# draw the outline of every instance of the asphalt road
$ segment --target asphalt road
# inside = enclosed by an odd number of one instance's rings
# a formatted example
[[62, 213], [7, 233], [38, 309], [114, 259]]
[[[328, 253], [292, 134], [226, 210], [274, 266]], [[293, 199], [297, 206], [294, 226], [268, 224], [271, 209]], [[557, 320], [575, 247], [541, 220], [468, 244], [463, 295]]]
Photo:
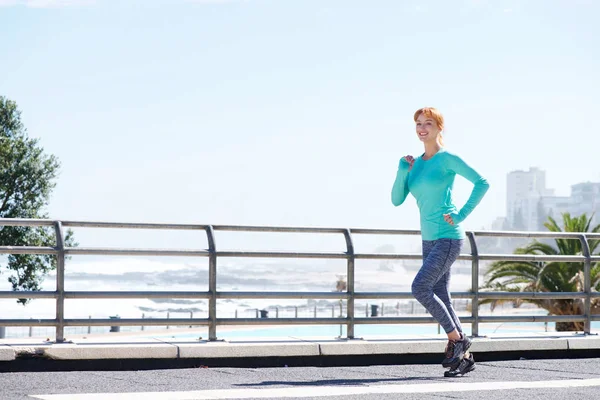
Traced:
[[[600, 399], [600, 359], [562, 359], [558, 360], [530, 360], [485, 362], [477, 363], [477, 369], [469, 374], [459, 378], [443, 378], [443, 367], [436, 365], [413, 365], [352, 367], [242, 368], [202, 368], [134, 371], [36, 372], [0, 373], [0, 400], [49, 399], [57, 400], [120, 399], [175, 399], [243, 398], [256, 399], [272, 398], [333, 399], [339, 400], [360, 399], [522, 399], [533, 400]], [[71, 395], [64, 397], [45, 396], [57, 394]], [[140, 397], [135, 396], [133, 392], [144, 392]], [[89, 397], [90, 393], [101, 393], [96, 397]]]

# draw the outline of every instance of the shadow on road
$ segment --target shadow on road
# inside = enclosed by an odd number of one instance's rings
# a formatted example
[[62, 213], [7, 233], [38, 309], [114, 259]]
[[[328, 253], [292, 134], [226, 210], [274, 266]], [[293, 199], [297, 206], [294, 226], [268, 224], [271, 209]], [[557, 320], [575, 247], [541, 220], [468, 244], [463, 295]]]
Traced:
[[376, 383], [389, 382], [425, 381], [436, 381], [443, 378], [437, 377], [407, 377], [405, 378], [398, 378], [352, 379], [334, 379], [326, 380], [304, 381], [264, 381], [259, 383], [241, 384], [235, 384], [232, 386], [247, 387], [276, 386], [282, 385], [285, 386], [344, 386], [362, 386]]

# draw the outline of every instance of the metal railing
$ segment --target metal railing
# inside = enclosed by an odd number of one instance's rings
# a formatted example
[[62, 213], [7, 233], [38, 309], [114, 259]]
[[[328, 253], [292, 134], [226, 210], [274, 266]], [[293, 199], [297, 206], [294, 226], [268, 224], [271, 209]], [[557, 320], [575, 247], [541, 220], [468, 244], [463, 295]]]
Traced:
[[[28, 219], [0, 219], [0, 226], [38, 226], [55, 227], [56, 247], [20, 246], [0, 245], [0, 254], [48, 254], [57, 256], [56, 291], [0, 291], [0, 299], [56, 299], [56, 317], [52, 319], [0, 319], [0, 326], [51, 326], [56, 328], [56, 343], [64, 342], [64, 328], [68, 326], [144, 326], [182, 325], [209, 326], [209, 341], [217, 340], [217, 325], [338, 325], [344, 320], [348, 339], [353, 339], [355, 324], [385, 324], [436, 323], [432, 317], [397, 317], [373, 318], [355, 317], [355, 299], [413, 299], [411, 292], [355, 292], [355, 261], [360, 259], [375, 260], [421, 260], [421, 254], [400, 253], [396, 254], [356, 253], [353, 242], [353, 235], [421, 235], [419, 230], [362, 229], [252, 226], [175, 224], [89, 222]], [[472, 323], [472, 336], [479, 336], [479, 323], [514, 322], [584, 322], [584, 333], [589, 335], [592, 321], [600, 321], [600, 315], [591, 315], [591, 299], [600, 297], [600, 293], [591, 291], [591, 264], [600, 261], [600, 255], [590, 255], [589, 239], [600, 239], [599, 233], [468, 231], [467, 235], [472, 254], [460, 254], [458, 260], [471, 260], [472, 288], [471, 292], [452, 292], [452, 299], [472, 299], [471, 316], [461, 318], [461, 322]], [[71, 255], [183, 256], [208, 257], [208, 291], [67, 291], [64, 284], [65, 258]], [[217, 260], [229, 257], [254, 258], [331, 259], [346, 259], [347, 289], [341, 292], [304, 292], [217, 291]], [[549, 261], [580, 262], [584, 263], [584, 290], [580, 292], [479, 292], [480, 261], [499, 261], [497, 260], [538, 262]], [[168, 298], [208, 299], [209, 305], [208, 318], [98, 319], [65, 319], [64, 299], [103, 299]], [[64, 244], [64, 227], [181, 230], [205, 231], [209, 248], [205, 250], [175, 250], [83, 247], [69, 247]], [[217, 299], [345, 299], [347, 312], [345, 318], [288, 318], [266, 319], [242, 318], [217, 318]], [[302, 252], [218, 251], [215, 240], [215, 231], [333, 234], [343, 235], [346, 245], [345, 252]], [[584, 299], [584, 315], [479, 316], [479, 301], [487, 299]], [[479, 254], [476, 237], [548, 238], [580, 240], [584, 252], [579, 255]]]

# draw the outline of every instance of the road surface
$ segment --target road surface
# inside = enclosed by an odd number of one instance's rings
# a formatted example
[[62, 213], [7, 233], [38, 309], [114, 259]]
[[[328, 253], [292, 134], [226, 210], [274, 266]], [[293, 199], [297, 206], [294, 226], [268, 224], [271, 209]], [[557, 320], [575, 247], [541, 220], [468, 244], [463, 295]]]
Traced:
[[329, 399], [334, 400], [367, 399], [470, 399], [524, 399], [529, 400], [600, 399], [600, 359], [562, 359], [558, 360], [531, 360], [484, 362], [478, 363], [476, 370], [461, 378], [443, 378], [443, 367], [436, 365], [405, 365], [356, 367], [236, 368], [206, 368], [130, 371], [48, 372], [0, 373], [0, 400], [86, 400], [109, 399], [123, 400], [244, 399]]

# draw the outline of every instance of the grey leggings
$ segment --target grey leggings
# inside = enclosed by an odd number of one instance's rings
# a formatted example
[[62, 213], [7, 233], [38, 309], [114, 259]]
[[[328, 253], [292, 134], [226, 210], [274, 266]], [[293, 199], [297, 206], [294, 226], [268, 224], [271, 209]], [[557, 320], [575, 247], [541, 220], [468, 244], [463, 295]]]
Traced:
[[459, 319], [456, 315], [451, 303], [449, 287], [450, 283], [451, 267], [460, 253], [463, 241], [458, 239], [440, 239], [432, 241], [423, 241], [422, 249], [423, 253], [423, 264], [413, 281], [412, 286], [412, 294], [440, 324], [447, 334], [455, 329], [462, 333], [462, 328]]

